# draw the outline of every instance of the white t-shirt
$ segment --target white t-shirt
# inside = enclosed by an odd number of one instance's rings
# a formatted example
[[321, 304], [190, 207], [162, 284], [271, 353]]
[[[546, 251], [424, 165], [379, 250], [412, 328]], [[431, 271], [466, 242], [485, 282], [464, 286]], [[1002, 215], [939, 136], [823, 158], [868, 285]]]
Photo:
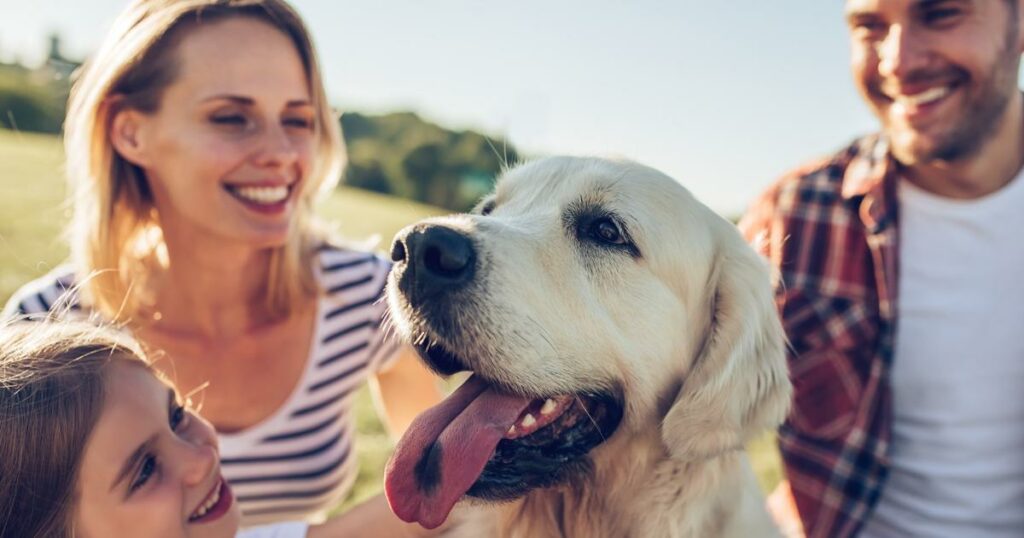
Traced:
[[871, 538], [918, 536], [967, 538], [1024, 537], [1024, 179], [1020, 175], [1007, 186], [978, 200], [956, 200], [940, 197], [901, 180], [899, 190], [900, 260], [896, 340], [892, 371], [893, 411], [891, 468], [880, 499], [861, 536]]
[[305, 538], [308, 530], [308, 524], [301, 522], [294, 522], [290, 523], [286, 523], [257, 527], [241, 531], [236, 536], [236, 538]]

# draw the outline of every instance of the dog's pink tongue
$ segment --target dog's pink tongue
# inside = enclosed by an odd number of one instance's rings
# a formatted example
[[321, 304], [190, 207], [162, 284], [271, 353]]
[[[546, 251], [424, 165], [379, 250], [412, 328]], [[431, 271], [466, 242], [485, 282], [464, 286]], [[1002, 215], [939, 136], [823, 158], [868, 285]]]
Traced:
[[385, 470], [385, 492], [392, 511], [405, 522], [417, 522], [427, 528], [435, 528], [444, 522], [454, 505], [475, 482], [493, 453], [496, 445], [529, 404], [531, 399], [497, 393], [489, 385], [473, 376], [441, 403], [418, 416], [401, 439]]

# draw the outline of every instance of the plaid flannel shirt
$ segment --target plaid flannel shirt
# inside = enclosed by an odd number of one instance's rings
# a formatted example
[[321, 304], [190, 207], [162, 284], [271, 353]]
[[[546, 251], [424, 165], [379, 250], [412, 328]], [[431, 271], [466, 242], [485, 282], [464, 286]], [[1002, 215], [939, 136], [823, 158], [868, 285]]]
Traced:
[[891, 417], [890, 373], [896, 316], [897, 232], [896, 167], [883, 137], [875, 135], [859, 139], [839, 153], [784, 176], [757, 200], [739, 225], [744, 234], [769, 260], [775, 272], [776, 302], [790, 343], [789, 366], [795, 389], [793, 410], [779, 433], [779, 445], [794, 498], [808, 538], [855, 536], [878, 500], [887, 472]]

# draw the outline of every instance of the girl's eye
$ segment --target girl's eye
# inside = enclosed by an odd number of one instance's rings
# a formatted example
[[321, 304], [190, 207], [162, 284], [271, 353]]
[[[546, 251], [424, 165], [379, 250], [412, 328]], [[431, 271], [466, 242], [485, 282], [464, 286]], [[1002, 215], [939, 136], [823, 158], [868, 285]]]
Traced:
[[132, 482], [129, 488], [130, 493], [137, 490], [146, 484], [157, 470], [158, 466], [155, 456], [151, 455], [146, 455], [140, 467], [136, 477]]
[[169, 419], [169, 423], [172, 430], [176, 431], [183, 426], [187, 419], [188, 418], [186, 409], [182, 406], [175, 406], [171, 411]]

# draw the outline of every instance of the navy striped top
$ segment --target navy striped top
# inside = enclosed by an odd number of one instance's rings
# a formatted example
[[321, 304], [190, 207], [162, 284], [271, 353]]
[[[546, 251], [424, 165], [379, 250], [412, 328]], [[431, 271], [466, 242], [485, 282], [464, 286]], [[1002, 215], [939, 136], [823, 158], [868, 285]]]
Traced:
[[[358, 471], [353, 447], [355, 430], [352, 409], [354, 393], [367, 379], [395, 358], [400, 343], [387, 338], [381, 324], [386, 308], [382, 295], [390, 263], [373, 254], [330, 246], [318, 251], [316, 277], [323, 292], [318, 299], [315, 338], [302, 376], [285, 403], [270, 416], [243, 431], [219, 434], [223, 475], [231, 485], [242, 510], [244, 526], [291, 520], [315, 520], [339, 503], [352, 486]], [[82, 313], [82, 309], [73, 290], [74, 274], [66, 265], [18, 289], [4, 310], [5, 315], [29, 315], [53, 312]]]

